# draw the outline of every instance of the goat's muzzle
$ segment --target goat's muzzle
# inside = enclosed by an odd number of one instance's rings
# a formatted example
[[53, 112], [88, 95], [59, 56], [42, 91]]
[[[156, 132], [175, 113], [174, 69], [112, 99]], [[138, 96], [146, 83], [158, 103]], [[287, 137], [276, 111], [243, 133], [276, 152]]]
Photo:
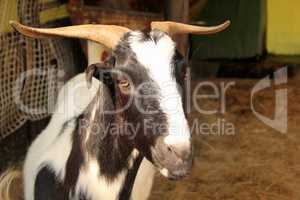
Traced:
[[167, 145], [164, 141], [163, 135], [162, 137], [158, 138], [154, 147], [151, 152], [154, 165], [156, 165], [160, 171], [162, 175], [163, 175], [168, 178], [173, 180], [177, 180], [183, 178], [189, 174], [191, 170], [193, 161], [193, 156], [191, 144], [190, 142], [184, 142], [183, 144], [171, 145]]

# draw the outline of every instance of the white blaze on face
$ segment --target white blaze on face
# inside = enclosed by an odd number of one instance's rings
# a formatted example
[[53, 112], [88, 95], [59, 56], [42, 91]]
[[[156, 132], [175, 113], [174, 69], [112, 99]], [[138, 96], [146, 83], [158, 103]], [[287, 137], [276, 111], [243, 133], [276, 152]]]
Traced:
[[[160, 105], [163, 111], [167, 117], [169, 127], [168, 128], [168, 135], [165, 139], [165, 141], [168, 145], [185, 144], [189, 145], [190, 141], [190, 133], [187, 121], [184, 114], [182, 102], [182, 98], [179, 92], [174, 74], [172, 70], [172, 64], [173, 57], [175, 53], [175, 44], [168, 35], [162, 33], [162, 37], [155, 42], [152, 40], [145, 40], [147, 41], [139, 40], [144, 36], [139, 32], [132, 32], [130, 40], [130, 44], [131, 48], [135, 53], [139, 62], [146, 67], [151, 77], [156, 83], [159, 86], [161, 98], [160, 99]], [[153, 34], [153, 30], [150, 34], [151, 37]]]

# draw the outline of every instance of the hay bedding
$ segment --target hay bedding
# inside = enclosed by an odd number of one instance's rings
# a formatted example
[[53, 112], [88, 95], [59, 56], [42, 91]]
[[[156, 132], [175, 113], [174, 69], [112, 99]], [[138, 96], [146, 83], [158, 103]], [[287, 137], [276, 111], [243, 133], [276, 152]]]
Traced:
[[[28, 120], [38, 120], [49, 116], [54, 105], [59, 88], [64, 77], [61, 70], [66, 70], [66, 67], [74, 66], [72, 53], [70, 45], [66, 41], [61, 39], [41, 40], [36, 40], [25, 37], [14, 31], [9, 26], [8, 21], [12, 19], [20, 21], [24, 24], [37, 27], [41, 26], [39, 22], [39, 13], [48, 6], [47, 1], [27, 0], [18, 0], [14, 1], [8, 0], [1, 0], [1, 10], [3, 11], [0, 15], [1, 20], [0, 31], [0, 123], [0, 140], [4, 138], [15, 131], [20, 127]], [[20, 93], [20, 99], [26, 107], [34, 110], [31, 112], [24, 112], [15, 102], [15, 93]], [[21, 74], [29, 70], [36, 71], [30, 76], [26, 78], [16, 88], [16, 81], [23, 75]], [[47, 26], [52, 26], [50, 22]]]
[[[150, 200], [264, 200], [300, 200], [300, 161], [299, 157], [300, 143], [300, 129], [299, 125], [300, 119], [300, 108], [299, 104], [300, 96], [299, 81], [295, 80], [289, 80], [288, 91], [288, 134], [282, 134], [273, 130], [265, 125], [256, 118], [251, 111], [249, 102], [250, 92], [257, 80], [234, 80], [238, 82], [234, 88], [227, 91], [227, 111], [225, 115], [206, 115], [198, 114], [194, 109], [190, 116], [190, 121], [196, 119], [202, 122], [213, 123], [220, 117], [225, 117], [226, 120], [235, 124], [237, 132], [235, 136], [209, 135], [201, 135], [193, 137], [195, 158], [192, 173], [186, 180], [175, 182], [169, 181], [159, 175], [156, 178], [152, 195]], [[257, 111], [269, 117], [273, 117], [274, 97], [274, 88], [265, 90], [258, 94], [257, 98], [260, 99], [254, 105]], [[204, 108], [218, 108], [218, 101], [210, 99], [201, 99], [201, 105]]]

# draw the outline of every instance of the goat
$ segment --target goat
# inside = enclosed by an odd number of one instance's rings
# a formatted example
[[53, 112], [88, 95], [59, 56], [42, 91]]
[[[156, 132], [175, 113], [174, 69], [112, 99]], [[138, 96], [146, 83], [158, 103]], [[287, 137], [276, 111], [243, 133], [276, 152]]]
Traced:
[[[150, 193], [155, 170], [159, 171], [165, 177], [175, 180], [185, 177], [190, 171], [192, 164], [192, 155], [191, 136], [183, 107], [181, 89], [184, 83], [183, 77], [185, 66], [182, 58], [170, 36], [182, 33], [207, 34], [219, 32], [228, 27], [228, 21], [223, 24], [215, 27], [201, 27], [172, 22], [151, 22], [152, 30], [147, 33], [132, 31], [124, 27], [104, 25], [83, 25], [49, 29], [43, 29], [27, 27], [16, 22], [11, 22], [15, 29], [28, 36], [38, 38], [53, 36], [75, 37], [92, 40], [103, 44], [113, 50], [109, 57], [106, 61], [88, 66], [85, 73], [78, 75], [65, 84], [59, 94], [56, 109], [48, 125], [31, 145], [27, 153], [23, 169], [25, 200], [72, 200], [118, 200], [140, 200], [147, 199]], [[16, 177], [6, 173], [0, 184], [0, 194], [9, 191], [10, 183]], [[8, 193], [3, 200], [11, 200]], [[128, 125], [137, 129], [128, 129]]]

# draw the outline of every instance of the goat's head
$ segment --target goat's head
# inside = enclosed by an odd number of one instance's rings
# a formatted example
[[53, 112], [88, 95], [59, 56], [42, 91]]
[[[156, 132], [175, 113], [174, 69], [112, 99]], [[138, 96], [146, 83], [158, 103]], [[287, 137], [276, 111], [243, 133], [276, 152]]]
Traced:
[[[183, 107], [182, 99], [185, 69], [184, 59], [176, 49], [176, 46], [170, 36], [180, 33], [207, 34], [214, 33], [224, 30], [229, 25], [229, 21], [217, 27], [204, 27], [194, 26], [171, 22], [153, 22], [151, 25], [152, 31], [145, 33], [138, 31], [132, 31], [126, 28], [117, 26], [93, 25], [84, 25], [52, 29], [37, 29], [24, 26], [17, 23], [13, 23], [15, 28], [26, 35], [33, 37], [60, 36], [75, 37], [89, 39], [103, 44], [113, 50], [108, 60], [102, 63], [89, 66], [86, 72], [88, 81], [90, 81], [92, 76], [97, 76], [110, 88], [115, 103], [116, 111], [121, 118], [122, 123], [126, 122], [139, 130], [135, 134], [131, 141], [132, 146], [137, 149], [160, 170], [163, 175], [169, 178], [175, 179], [183, 177], [189, 172], [192, 164], [192, 154], [191, 137]], [[133, 137], [130, 133], [128, 137]]]

